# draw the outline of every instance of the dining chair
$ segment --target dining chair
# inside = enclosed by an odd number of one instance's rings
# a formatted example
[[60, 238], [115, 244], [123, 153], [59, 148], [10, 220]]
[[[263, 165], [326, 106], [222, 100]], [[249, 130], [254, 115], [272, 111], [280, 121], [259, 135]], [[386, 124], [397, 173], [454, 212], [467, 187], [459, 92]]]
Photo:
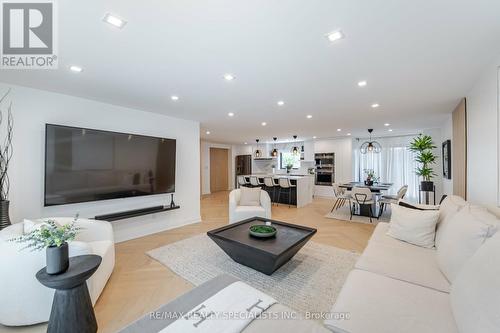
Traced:
[[400, 200], [404, 198], [406, 194], [408, 189], [408, 185], [403, 185], [398, 191], [396, 195], [383, 195], [379, 201], [380, 208], [379, 211], [379, 217], [381, 216], [384, 210], [386, 210], [387, 206], [388, 205], [393, 204], [397, 204]]
[[332, 213], [334, 210], [344, 206], [347, 200], [351, 198], [350, 194], [346, 193], [345, 189], [340, 187], [338, 183], [334, 183], [332, 184], [334, 196], [334, 204], [331, 210]]
[[361, 210], [361, 206], [366, 205], [369, 207], [369, 214], [370, 222], [372, 222], [372, 217], [374, 217], [373, 212], [372, 206], [375, 202], [374, 197], [372, 193], [370, 188], [366, 187], [353, 187], [350, 202], [350, 218], [352, 221], [352, 217], [357, 204]]

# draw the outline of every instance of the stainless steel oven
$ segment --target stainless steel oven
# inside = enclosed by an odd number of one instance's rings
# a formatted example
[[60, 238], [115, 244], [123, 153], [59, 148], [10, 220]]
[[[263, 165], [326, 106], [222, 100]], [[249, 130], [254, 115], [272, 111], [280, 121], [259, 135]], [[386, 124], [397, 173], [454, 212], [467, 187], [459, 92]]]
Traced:
[[316, 169], [316, 175], [315, 184], [320, 185], [331, 186], [335, 180], [334, 176], [335, 164], [334, 153], [315, 153]]

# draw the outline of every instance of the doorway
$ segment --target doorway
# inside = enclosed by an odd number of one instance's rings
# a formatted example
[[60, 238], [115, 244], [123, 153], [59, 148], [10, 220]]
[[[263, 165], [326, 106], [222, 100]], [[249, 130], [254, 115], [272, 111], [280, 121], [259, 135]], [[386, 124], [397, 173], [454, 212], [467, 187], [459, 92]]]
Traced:
[[228, 182], [229, 175], [228, 174], [229, 150], [221, 148], [210, 148], [210, 192], [212, 193], [220, 191], [226, 191], [229, 189]]

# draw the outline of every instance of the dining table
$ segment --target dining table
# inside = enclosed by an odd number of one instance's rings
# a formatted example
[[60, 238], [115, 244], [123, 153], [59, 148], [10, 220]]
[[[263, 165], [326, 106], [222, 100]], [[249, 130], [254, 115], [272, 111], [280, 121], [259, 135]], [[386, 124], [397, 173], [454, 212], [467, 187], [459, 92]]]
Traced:
[[349, 191], [353, 189], [351, 188], [358, 187], [363, 187], [368, 188], [372, 191], [370, 192], [379, 193], [383, 191], [388, 191], [393, 185], [393, 183], [374, 183], [371, 185], [367, 185], [366, 186], [364, 182], [357, 182], [353, 182], [343, 183], [339, 185], [339, 187], [344, 188]]
[[377, 203], [379, 198], [382, 196], [382, 192], [390, 190], [394, 183], [374, 183], [371, 185], [367, 185], [363, 182], [359, 182], [353, 181], [354, 182], [343, 183], [338, 186], [350, 192], [354, 187], [360, 187], [369, 188], [373, 194], [374, 199], [373, 204], [369, 205], [358, 205], [358, 207], [349, 207], [355, 210], [353, 215], [355, 215], [370, 217], [370, 205], [371, 207], [371, 212], [373, 212], [373, 217], [376, 217], [380, 215], [379, 211], [380, 207]]

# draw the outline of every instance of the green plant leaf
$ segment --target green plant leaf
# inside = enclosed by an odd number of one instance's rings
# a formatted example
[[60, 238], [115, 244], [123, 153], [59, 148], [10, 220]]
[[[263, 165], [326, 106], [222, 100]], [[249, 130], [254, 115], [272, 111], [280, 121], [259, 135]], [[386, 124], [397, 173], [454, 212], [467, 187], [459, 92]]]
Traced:
[[21, 249], [31, 248], [33, 250], [40, 250], [47, 247], [54, 246], [60, 246], [69, 241], [74, 240], [81, 227], [76, 226], [76, 218], [73, 222], [62, 226], [53, 220], [48, 220], [44, 222], [46, 224], [37, 229], [33, 230], [32, 232], [9, 240], [20, 243], [27, 243], [26, 247]]

